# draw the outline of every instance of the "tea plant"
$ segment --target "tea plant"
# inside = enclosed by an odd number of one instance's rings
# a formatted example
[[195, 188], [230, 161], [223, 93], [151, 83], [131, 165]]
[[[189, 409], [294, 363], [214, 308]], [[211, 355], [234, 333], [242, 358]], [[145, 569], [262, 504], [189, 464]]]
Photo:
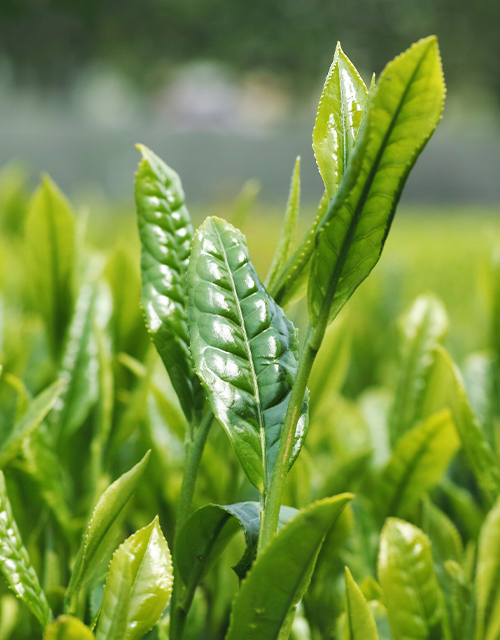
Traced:
[[[12, 269], [2, 273], [2, 375], [0, 379], [0, 528], [0, 640], [38, 638], [118, 640], [182, 638], [395, 640], [428, 638], [494, 640], [500, 637], [498, 540], [500, 534], [498, 404], [498, 287], [493, 290], [491, 351], [471, 356], [463, 378], [443, 346], [448, 323], [443, 304], [432, 295], [421, 295], [402, 319], [401, 357], [392, 389], [371, 388], [354, 401], [341, 394], [351, 356], [351, 326], [339, 312], [379, 260], [407, 176], [442, 115], [444, 85], [436, 39], [427, 37], [390, 63], [368, 89], [338, 45], [321, 97], [313, 133], [313, 150], [326, 188], [313, 223], [298, 246], [295, 241], [300, 201], [300, 162], [295, 165], [282, 233], [264, 284], [252, 264], [244, 235], [225, 219], [209, 216], [194, 233], [179, 176], [143, 144], [135, 188], [141, 250], [142, 291], [135, 257], [124, 244], [107, 256], [86, 249], [83, 217], [75, 218], [66, 199], [47, 176], [28, 203], [22, 176], [8, 169], [0, 196], [5, 251]], [[306, 295], [308, 326], [298, 332], [284, 312]], [[139, 307], [140, 296], [147, 327], [162, 364], [150, 346]]]

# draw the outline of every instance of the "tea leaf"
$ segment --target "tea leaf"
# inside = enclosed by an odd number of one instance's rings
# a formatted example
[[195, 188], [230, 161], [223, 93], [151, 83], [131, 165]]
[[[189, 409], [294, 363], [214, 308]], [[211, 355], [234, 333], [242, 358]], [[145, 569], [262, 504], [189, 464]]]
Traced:
[[476, 582], [477, 624], [477, 638], [488, 640], [494, 640], [500, 636], [500, 511], [500, 499], [497, 500], [493, 508], [489, 513], [482, 528], [479, 541]]
[[317, 557], [326, 534], [334, 525], [343, 509], [352, 496], [347, 493], [313, 503], [303, 510], [278, 533], [272, 539], [254, 564], [243, 583], [233, 605], [230, 626], [225, 640], [277, 640], [284, 624], [290, 624], [295, 607], [304, 594], [309, 583]]
[[73, 282], [75, 262], [75, 221], [68, 202], [64, 196], [48, 175], [44, 175], [30, 202], [26, 224], [26, 246], [30, 267], [30, 279], [36, 304], [44, 319], [48, 340], [55, 356], [59, 355], [60, 351], [73, 308]]
[[[191, 589], [193, 584], [198, 584], [210, 567], [220, 555], [230, 540], [241, 527], [243, 531], [245, 540], [245, 551], [237, 565], [233, 567], [240, 580], [244, 578], [256, 555], [260, 523], [260, 504], [256, 502], [244, 502], [226, 506], [213, 504], [202, 507], [193, 513], [188, 519], [182, 528], [178, 538], [177, 560], [181, 577], [187, 586]], [[298, 511], [290, 507], [281, 506], [279, 528], [297, 515]]]
[[309, 315], [312, 326], [332, 321], [360, 283], [365, 279], [379, 259], [406, 179], [418, 156], [440, 120], [444, 98], [444, 85], [436, 38], [432, 37], [420, 41], [387, 65], [381, 75], [368, 109], [365, 126], [361, 128], [352, 158], [336, 194], [316, 233], [316, 250], [313, 255], [308, 292]]
[[52, 615], [48, 602], [41, 588], [35, 571], [32, 565], [27, 551], [23, 544], [17, 525], [13, 517], [11, 506], [7, 495], [4, 475], [0, 470], [0, 570], [3, 574], [7, 583], [14, 593], [21, 599], [44, 628], [49, 622]]
[[150, 453], [148, 452], [141, 461], [108, 487], [99, 500], [90, 519], [77, 556], [66, 595], [66, 600], [68, 607], [77, 597], [79, 592], [93, 577], [98, 568], [106, 559], [112, 550], [112, 546], [118, 529], [122, 521], [125, 510], [147, 465]]
[[352, 155], [361, 120], [361, 116], [367, 99], [367, 90], [365, 85], [354, 66], [344, 53], [338, 42], [332, 65], [327, 76], [319, 103], [313, 134], [313, 148], [320, 173], [323, 179], [329, 200], [333, 198], [340, 184], [342, 177], [346, 170]]
[[96, 633], [96, 640], [140, 640], [158, 621], [170, 598], [173, 580], [172, 562], [168, 545], [164, 538], [156, 518], [152, 523], [129, 537], [116, 551], [111, 562], [104, 590], [102, 605]]
[[[250, 260], [244, 236], [224, 220], [212, 217], [207, 219], [197, 232], [194, 240], [188, 276], [190, 288], [189, 322], [191, 337], [191, 346], [196, 369], [201, 379], [215, 415], [225, 429], [248, 478], [261, 491], [267, 491], [276, 459], [281, 431], [298, 363], [298, 341], [294, 327], [282, 310], [266, 292]], [[307, 429], [307, 399], [303, 405], [295, 436], [291, 465], [299, 452]]]
[[435, 356], [435, 360], [427, 390], [424, 408], [424, 413], [428, 414], [445, 407], [449, 407], [466, 455], [472, 470], [485, 497], [492, 505], [500, 491], [500, 467], [498, 459], [488, 442], [482, 429], [470, 408], [464, 388], [460, 372], [448, 354], [442, 347], [437, 347]]
[[427, 295], [417, 299], [404, 319], [403, 324], [404, 341], [402, 363], [399, 370], [399, 374], [389, 425], [392, 445], [421, 419], [426, 386], [433, 360], [433, 350], [442, 339], [447, 329], [448, 324], [445, 310], [441, 302], [433, 296]]
[[43, 638], [43, 640], [93, 640], [94, 636], [90, 629], [79, 620], [70, 616], [63, 615], [59, 617], [46, 628]]
[[406, 522], [389, 517], [382, 531], [378, 564], [379, 581], [382, 587], [392, 632], [395, 638], [407, 640], [417, 640], [441, 637], [440, 631], [442, 616], [442, 597], [434, 570], [430, 543], [426, 535], [418, 528]]
[[64, 383], [60, 380], [54, 383], [32, 400], [23, 416], [14, 426], [8, 438], [0, 447], [0, 469], [4, 468], [17, 456], [21, 449], [23, 440], [31, 434], [40, 424], [57, 400], [62, 390]]
[[460, 444], [450, 412], [445, 410], [432, 416], [406, 433], [398, 442], [394, 451], [383, 472], [378, 492], [378, 500], [381, 513], [389, 515], [405, 515], [423, 493], [427, 492], [437, 484], [457, 450]]
[[164, 363], [186, 417], [190, 419], [194, 412], [201, 410], [204, 400], [199, 381], [194, 373], [190, 352], [187, 319], [187, 292], [186, 275], [191, 249], [193, 231], [189, 214], [185, 204], [185, 197], [178, 175], [147, 147], [140, 144], [139, 148], [143, 156], [136, 175], [135, 194], [142, 251], [141, 266], [143, 283], [142, 303], [149, 332]]
[[97, 294], [97, 290], [94, 285], [84, 284], [79, 294], [74, 315], [69, 330], [69, 337], [64, 352], [62, 366], [58, 376], [66, 383], [59, 401], [49, 417], [49, 422], [56, 439], [61, 435], [68, 437], [81, 427], [93, 405], [97, 400], [99, 391], [98, 374], [98, 350], [94, 330], [94, 316]]
[[282, 271], [290, 259], [294, 252], [296, 231], [299, 213], [300, 201], [300, 156], [298, 156], [295, 165], [290, 188], [290, 192], [281, 235], [266, 280], [265, 285], [268, 290], [271, 290], [277, 282]]
[[379, 638], [375, 621], [366, 601], [360, 589], [354, 580], [347, 566], [345, 570], [346, 582], [346, 624], [345, 628], [348, 633], [344, 633], [343, 640], [377, 640]]

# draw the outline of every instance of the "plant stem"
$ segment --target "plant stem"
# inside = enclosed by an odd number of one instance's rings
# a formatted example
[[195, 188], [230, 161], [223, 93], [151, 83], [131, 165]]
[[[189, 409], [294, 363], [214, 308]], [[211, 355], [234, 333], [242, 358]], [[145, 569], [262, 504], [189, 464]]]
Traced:
[[179, 575], [177, 563], [177, 538], [182, 527], [189, 516], [191, 509], [199, 466], [213, 418], [212, 410], [208, 410], [203, 417], [198, 427], [192, 422], [188, 423], [186, 432], [185, 449], [186, 459], [181, 488], [175, 528], [173, 551], [174, 583], [170, 609], [170, 640], [181, 640], [183, 633], [189, 606], [186, 606], [186, 595], [184, 586]]
[[319, 340], [316, 331], [309, 325], [303, 350], [300, 357], [297, 373], [293, 386], [280, 438], [278, 453], [264, 509], [261, 514], [261, 523], [258, 547], [258, 556], [264, 550], [277, 529], [281, 504], [283, 496], [293, 445], [294, 435], [301, 412], [302, 405], [312, 367], [324, 334], [324, 329]]

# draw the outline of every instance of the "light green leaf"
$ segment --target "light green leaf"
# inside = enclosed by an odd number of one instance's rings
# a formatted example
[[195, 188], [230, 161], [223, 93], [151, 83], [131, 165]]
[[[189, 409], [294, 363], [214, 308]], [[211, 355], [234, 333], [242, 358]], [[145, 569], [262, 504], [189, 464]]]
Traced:
[[482, 428], [473, 414], [468, 402], [465, 392], [460, 372], [447, 352], [439, 345], [436, 350], [433, 366], [427, 389], [424, 407], [424, 414], [428, 415], [445, 407], [450, 409], [467, 458], [471, 468], [484, 495], [491, 506], [500, 492], [500, 465], [498, 459], [488, 442]]
[[446, 477], [443, 477], [440, 483], [440, 487], [448, 498], [450, 502], [455, 520], [459, 523], [470, 539], [477, 540], [485, 516], [473, 495], [467, 490], [457, 485]]
[[500, 497], [487, 517], [482, 528], [479, 541], [476, 582], [477, 626], [477, 638], [481, 640], [497, 640], [500, 636]]
[[460, 444], [450, 412], [446, 409], [430, 417], [409, 431], [400, 439], [383, 472], [377, 492], [377, 497], [380, 513], [384, 515], [405, 515], [418, 499], [437, 484], [457, 450]]
[[73, 283], [75, 260], [75, 221], [68, 202], [49, 176], [45, 175], [30, 201], [26, 225], [26, 246], [30, 268], [30, 279], [35, 302], [44, 319], [48, 340], [54, 354], [59, 355], [73, 308]]
[[21, 449], [23, 440], [31, 434], [40, 424], [57, 400], [62, 390], [64, 383], [60, 380], [54, 383], [32, 400], [23, 416], [14, 426], [12, 431], [7, 439], [0, 447], [0, 469], [4, 468], [17, 456]]
[[13, 517], [11, 506], [7, 495], [4, 475], [0, 470], [0, 570], [3, 574], [7, 583], [14, 593], [21, 599], [43, 627], [49, 623], [52, 615], [48, 602], [41, 588], [35, 571], [32, 565], [27, 551], [23, 544], [17, 525]]
[[432, 638], [441, 638], [442, 604], [442, 597], [434, 570], [430, 543], [426, 535], [418, 528], [406, 522], [389, 517], [382, 531], [378, 563], [378, 571], [379, 581], [382, 587], [391, 627], [395, 640], [426, 640]]
[[345, 570], [346, 582], [346, 622], [343, 640], [378, 640], [378, 634], [375, 621], [366, 601], [360, 589], [354, 580], [347, 566]]
[[297, 156], [292, 178], [287, 206], [281, 234], [265, 283], [266, 289], [271, 290], [277, 282], [282, 271], [294, 253], [294, 249], [296, 240], [296, 232], [299, 214], [300, 202], [300, 156]]
[[436, 37], [431, 37], [419, 41], [389, 64], [382, 73], [369, 106], [365, 126], [361, 128], [353, 155], [337, 192], [316, 234], [316, 249], [313, 256], [308, 291], [309, 316], [313, 326], [332, 321], [360, 283], [365, 279], [379, 259], [406, 179], [415, 161], [441, 118], [445, 91]]
[[67, 437], [79, 429], [87, 417], [91, 408], [98, 398], [99, 389], [98, 374], [99, 365], [97, 344], [94, 332], [94, 316], [97, 293], [95, 285], [84, 284], [79, 294], [74, 315], [69, 330], [69, 337], [64, 350], [62, 366], [58, 376], [64, 381], [65, 385], [58, 402], [49, 417], [49, 422], [56, 439], [63, 435]]
[[422, 509], [422, 529], [428, 536], [432, 544], [432, 548], [433, 556], [437, 564], [444, 565], [446, 561], [462, 562], [463, 554], [463, 544], [459, 533], [455, 525], [445, 513], [440, 509], [426, 496], [423, 500]]
[[442, 303], [432, 295], [425, 295], [417, 298], [402, 322], [403, 341], [402, 360], [400, 366], [394, 400], [390, 415], [389, 427], [392, 447], [396, 444], [397, 440], [415, 425], [416, 421], [421, 420], [426, 386], [433, 360], [433, 352], [435, 348], [445, 335], [448, 325], [446, 313]]
[[146, 146], [138, 145], [143, 157], [139, 165], [135, 185], [135, 194], [142, 251], [141, 265], [143, 282], [142, 303], [149, 332], [164, 363], [186, 417], [190, 419], [193, 413], [201, 410], [204, 399], [198, 379], [194, 373], [189, 347], [190, 343], [187, 322], [187, 291], [186, 274], [189, 261], [193, 231], [179, 176]]
[[46, 628], [43, 638], [43, 640], [93, 640], [94, 636], [90, 629], [79, 620], [70, 616], [63, 615], [59, 617]]
[[0, 597], [0, 640], [10, 640], [13, 632], [17, 623], [20, 606], [17, 599], [13, 595], [7, 594]]
[[104, 590], [101, 612], [96, 633], [96, 640], [140, 640], [158, 621], [170, 598], [173, 581], [173, 572], [170, 551], [159, 526], [157, 517], [152, 523], [134, 534], [123, 543], [115, 553], [111, 562]]
[[304, 594], [309, 583], [317, 557], [326, 534], [334, 525], [343, 509], [352, 497], [349, 493], [313, 503], [303, 510], [277, 534], [273, 538], [254, 564], [243, 583], [233, 605], [229, 629], [225, 640], [277, 640], [283, 626], [290, 624], [295, 607]]
[[96, 571], [111, 553], [117, 531], [122, 522], [125, 510], [148, 463], [150, 452], [148, 452], [141, 461], [108, 487], [99, 500], [95, 508], [84, 535], [75, 563], [66, 595], [66, 601], [69, 607], [76, 600], [79, 592], [93, 578]]
[[[283, 422], [298, 364], [298, 339], [294, 328], [282, 310], [266, 292], [250, 260], [244, 236], [228, 223], [218, 218], [213, 217], [207, 219], [197, 232], [194, 240], [188, 275], [189, 287], [189, 321], [192, 351], [196, 369], [201, 379], [215, 415], [225, 429], [245, 472], [252, 483], [261, 491], [267, 491], [276, 459]], [[307, 429], [307, 397], [303, 405], [294, 439], [291, 465], [300, 451]]]
[[29, 403], [31, 399], [31, 395], [22, 379], [10, 373], [5, 373], [3, 376], [3, 380], [15, 390], [17, 394], [17, 402], [15, 420], [19, 421], [27, 410]]
[[233, 225], [238, 228], [243, 228], [253, 208], [261, 188], [260, 182], [254, 179], [249, 179], [244, 184], [231, 207], [231, 211], [230, 220]]
[[323, 179], [329, 200], [334, 197], [352, 155], [361, 120], [362, 113], [367, 99], [367, 90], [365, 85], [354, 66], [344, 53], [338, 42], [332, 65], [326, 79], [321, 97], [319, 102], [313, 134], [313, 148], [320, 173]]

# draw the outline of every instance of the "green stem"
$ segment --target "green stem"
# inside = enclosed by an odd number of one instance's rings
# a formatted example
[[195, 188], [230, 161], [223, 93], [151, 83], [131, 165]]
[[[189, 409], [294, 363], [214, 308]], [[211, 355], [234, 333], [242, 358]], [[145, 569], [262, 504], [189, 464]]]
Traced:
[[280, 438], [278, 453], [264, 509], [261, 515], [261, 523], [258, 547], [258, 556], [264, 550], [271, 538], [277, 530], [280, 510], [291, 456], [293, 448], [294, 436], [300, 415], [310, 373], [323, 336], [318, 339], [318, 333], [309, 325], [303, 350], [300, 357], [297, 373], [293, 386]]
[[213, 418], [212, 410], [208, 410], [202, 419], [197, 429], [192, 422], [187, 425], [185, 445], [186, 462], [182, 482], [176, 521], [173, 550], [174, 584], [170, 608], [171, 613], [170, 626], [170, 640], [182, 640], [187, 614], [189, 610], [190, 602], [186, 601], [186, 597], [189, 597], [179, 575], [177, 564], [177, 537], [179, 533], [190, 514], [199, 466]]

